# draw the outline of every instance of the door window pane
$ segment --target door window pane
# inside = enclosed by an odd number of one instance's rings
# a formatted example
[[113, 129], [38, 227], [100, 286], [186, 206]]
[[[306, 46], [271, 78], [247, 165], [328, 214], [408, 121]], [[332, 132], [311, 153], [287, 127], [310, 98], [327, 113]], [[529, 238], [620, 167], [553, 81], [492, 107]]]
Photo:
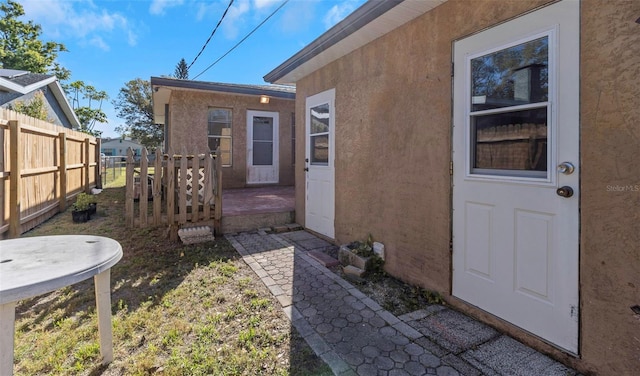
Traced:
[[319, 165], [328, 165], [329, 145], [329, 137], [325, 134], [326, 135], [312, 136], [310, 137], [311, 151], [311, 163]]
[[323, 104], [311, 108], [311, 127], [310, 134], [324, 133], [329, 132], [329, 120], [330, 116], [329, 109], [329, 104]]
[[547, 164], [548, 131], [547, 122], [547, 107], [534, 109], [471, 117], [472, 138], [474, 142], [474, 147], [472, 167], [476, 169], [534, 171], [547, 172]]
[[273, 164], [273, 142], [268, 142], [254, 141], [253, 146], [253, 165], [255, 166], [260, 165], [265, 166], [269, 166]]
[[472, 111], [476, 111], [548, 101], [548, 36], [540, 38], [472, 59], [471, 66]]
[[253, 117], [253, 139], [256, 140], [273, 141], [273, 118], [269, 117]]
[[329, 153], [330, 111], [329, 104], [327, 103], [310, 108], [310, 117], [311, 121], [310, 128], [310, 161], [312, 165], [328, 165]]

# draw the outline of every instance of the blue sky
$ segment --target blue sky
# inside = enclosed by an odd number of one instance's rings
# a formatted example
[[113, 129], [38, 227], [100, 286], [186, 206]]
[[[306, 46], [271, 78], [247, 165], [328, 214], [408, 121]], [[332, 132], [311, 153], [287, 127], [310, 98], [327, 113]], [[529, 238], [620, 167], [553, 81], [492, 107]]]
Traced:
[[[63, 43], [69, 51], [59, 54], [57, 61], [72, 72], [71, 81], [80, 80], [108, 93], [111, 99], [103, 105], [109, 124], [97, 124], [96, 129], [103, 131], [103, 137], [117, 137], [114, 128], [125, 122], [118, 118], [111, 102], [128, 81], [139, 77], [148, 80], [152, 76], [173, 75], [176, 64], [183, 58], [190, 64], [202, 47], [229, 4], [229, 0], [135, 0], [131, 1], [113, 0], [106, 1], [58, 0], [18, 0], [25, 8], [24, 20], [32, 20], [42, 27], [41, 40]], [[222, 23], [202, 54], [189, 70], [190, 79], [201, 73], [197, 80], [204, 81], [255, 84], [264, 84], [263, 76], [363, 4], [366, 0], [291, 0], [256, 32], [226, 57], [202, 74], [207, 67], [230, 49], [282, 4], [283, 0], [235, 0]]]

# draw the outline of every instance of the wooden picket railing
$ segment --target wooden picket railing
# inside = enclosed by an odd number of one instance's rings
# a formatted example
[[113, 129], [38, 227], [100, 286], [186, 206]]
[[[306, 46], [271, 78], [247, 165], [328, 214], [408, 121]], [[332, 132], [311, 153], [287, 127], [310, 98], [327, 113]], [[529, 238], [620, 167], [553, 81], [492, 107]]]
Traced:
[[222, 210], [221, 160], [210, 153], [190, 154], [183, 150], [181, 155], [156, 153], [154, 161], [150, 164], [147, 150], [143, 149], [138, 163], [130, 148], [127, 155], [126, 172], [126, 191], [125, 214], [128, 225], [142, 227], [168, 225], [171, 239], [176, 240], [179, 227], [192, 224], [203, 224], [212, 225], [216, 233], [220, 233]]
[[66, 128], [5, 109], [0, 109], [0, 180], [0, 239], [17, 237], [66, 208], [67, 202], [80, 192], [90, 192], [91, 188], [99, 186], [100, 140], [87, 134]]

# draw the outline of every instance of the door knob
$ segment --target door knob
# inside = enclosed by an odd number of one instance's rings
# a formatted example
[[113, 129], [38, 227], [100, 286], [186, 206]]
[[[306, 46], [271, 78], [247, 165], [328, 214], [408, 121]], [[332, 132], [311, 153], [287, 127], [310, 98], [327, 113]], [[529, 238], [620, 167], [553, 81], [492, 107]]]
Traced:
[[567, 198], [568, 198], [574, 195], [572, 194], [574, 193], [572, 188], [568, 186], [565, 186], [558, 188], [556, 192], [559, 196]]
[[309, 169], [310, 168], [306, 167], [305, 166], [304, 171], [309, 171]]
[[563, 162], [559, 164], [557, 168], [558, 172], [568, 175], [574, 172], [575, 168], [573, 164], [570, 162]]

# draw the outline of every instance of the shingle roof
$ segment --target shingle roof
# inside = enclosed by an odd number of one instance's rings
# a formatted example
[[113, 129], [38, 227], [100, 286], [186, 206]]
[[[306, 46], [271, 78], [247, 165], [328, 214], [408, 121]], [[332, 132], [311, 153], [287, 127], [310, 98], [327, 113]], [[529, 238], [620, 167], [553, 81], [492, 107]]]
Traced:
[[26, 87], [48, 79], [54, 76], [53, 75], [47, 74], [43, 74], [33, 73], [26, 71], [6, 69], [0, 69], [0, 77], [5, 80], [17, 85], [24, 87]]
[[21, 70], [5, 69], [0, 69], [0, 91], [24, 95], [48, 86], [72, 127], [78, 128], [80, 125], [79, 121], [73, 109], [69, 103], [63, 90], [55, 75], [35, 73]]
[[53, 75], [41, 74], [32, 73], [28, 73], [28, 74], [17, 77], [10, 80], [16, 84], [25, 87], [45, 80], [49, 78], [53, 77]]

